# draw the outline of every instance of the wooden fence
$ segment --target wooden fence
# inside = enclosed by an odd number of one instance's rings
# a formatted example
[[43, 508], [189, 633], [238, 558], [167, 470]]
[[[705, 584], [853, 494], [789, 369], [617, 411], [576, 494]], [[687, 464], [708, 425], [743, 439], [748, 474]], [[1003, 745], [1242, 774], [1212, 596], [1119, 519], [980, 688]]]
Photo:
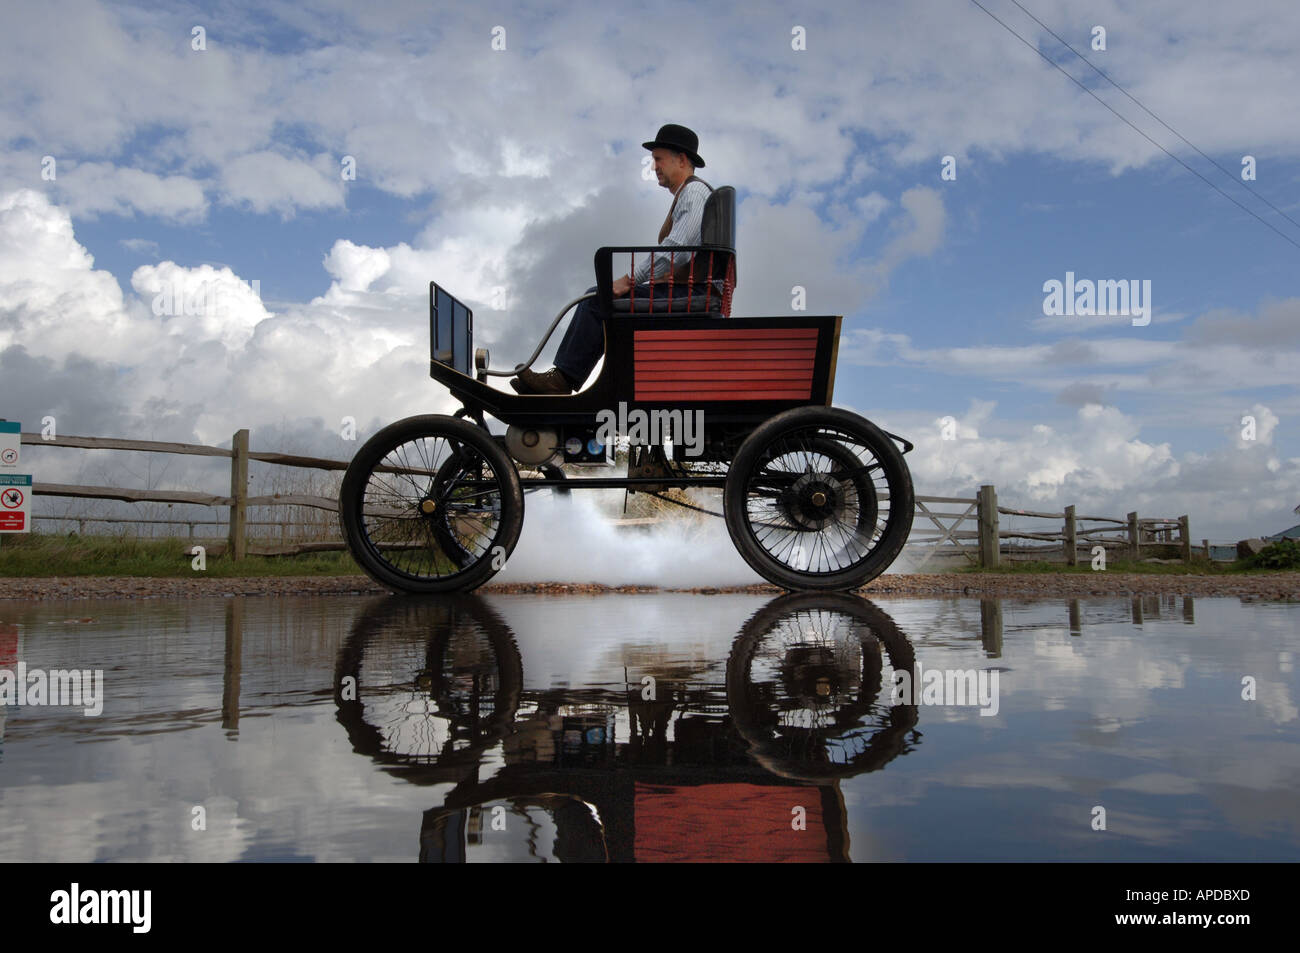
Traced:
[[[241, 429], [232, 436], [232, 448], [170, 442], [70, 436], [46, 439], [37, 433], [21, 433], [21, 442], [25, 444], [227, 457], [231, 459], [231, 492], [229, 496], [220, 496], [185, 490], [134, 489], [33, 482], [33, 496], [109, 499], [131, 502], [167, 502], [229, 508], [227, 551], [236, 561], [248, 555], [282, 555], [343, 549], [342, 540], [304, 542], [275, 546], [249, 545], [247, 509], [254, 506], [302, 506], [337, 512], [337, 499], [309, 494], [275, 494], [250, 496], [248, 492], [248, 464], [253, 460], [277, 465], [338, 471], [346, 470], [349, 462], [299, 455], [249, 450], [249, 430]], [[165, 522], [196, 525], [207, 521], [178, 519]], [[98, 521], [96, 517], [82, 517], [88, 522]], [[33, 514], [33, 520], [48, 518]]]
[[[1122, 518], [1077, 515], [1073, 505], [1056, 514], [999, 507], [994, 486], [984, 484], [975, 498], [916, 495], [914, 522], [907, 549], [920, 560], [911, 567], [916, 572], [937, 554], [961, 555], [974, 564], [989, 568], [998, 566], [1003, 556], [1012, 559], [1028, 554], [1039, 559], [1059, 549], [1067, 565], [1077, 565], [1080, 544], [1090, 557], [1093, 545], [1136, 559], [1157, 545], [1166, 553], [1172, 547], [1180, 559], [1190, 562], [1192, 549], [1187, 515], [1172, 519], [1140, 518], [1135, 511]], [[166, 502], [229, 508], [229, 520], [168, 519], [162, 520], [102, 517], [33, 515], [33, 519], [57, 519], [93, 522], [164, 523], [187, 525], [192, 539], [195, 526], [228, 523], [227, 552], [235, 561], [249, 555], [283, 555], [345, 549], [342, 539], [287, 542], [287, 521], [248, 521], [249, 506], [297, 506], [337, 512], [336, 498], [299, 493], [248, 495], [249, 461], [330, 471], [345, 471], [350, 462], [301, 455], [249, 450], [249, 430], [241, 429], [232, 436], [232, 448], [170, 442], [70, 436], [47, 439], [36, 433], [21, 433], [22, 444], [139, 451], [226, 457], [231, 459], [231, 493], [227, 497], [182, 490], [135, 489], [46, 483], [33, 483], [33, 496], [110, 499], [131, 502]], [[1057, 521], [1061, 528], [1034, 533], [999, 529], [999, 515]], [[280, 544], [250, 544], [247, 535], [249, 526], [281, 526]], [[1004, 540], [1024, 540], [1061, 545], [1024, 548], [1004, 544]]]
[[[998, 505], [995, 486], [982, 485], [976, 498], [916, 496], [916, 516], [908, 547], [913, 555], [920, 553], [920, 560], [910, 567], [916, 572], [936, 554], [963, 555], [972, 563], [987, 568], [997, 567], [1005, 556], [1009, 560], [1062, 558], [1067, 566], [1077, 565], [1081, 545], [1087, 559], [1091, 558], [1096, 545], [1134, 561], [1156, 551], [1190, 563], [1192, 552], [1188, 515], [1171, 518], [1143, 518], [1131, 511], [1124, 518], [1080, 515], [1073, 504], [1059, 513], [1014, 509]], [[1051, 521], [1060, 527], [1041, 527], [1041, 531], [1002, 530], [999, 523], [1002, 515]], [[966, 504], [963, 512], [933, 512], [927, 503]], [[1044, 545], [1029, 546], [1003, 543], [1011, 540], [1030, 541]], [[923, 516], [933, 524], [933, 528], [916, 526]], [[971, 522], [977, 525], [972, 529], [960, 528]], [[1208, 559], [1209, 549], [1206, 542], [1203, 549]]]

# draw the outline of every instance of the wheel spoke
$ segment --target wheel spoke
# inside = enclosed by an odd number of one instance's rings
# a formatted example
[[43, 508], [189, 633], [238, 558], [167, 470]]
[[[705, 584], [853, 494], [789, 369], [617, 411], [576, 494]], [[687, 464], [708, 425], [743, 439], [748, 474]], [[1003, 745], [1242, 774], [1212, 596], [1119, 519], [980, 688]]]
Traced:
[[[412, 427], [393, 435], [392, 443], [372, 450], [369, 472], [349, 474], [347, 498], [340, 501], [349, 511], [344, 521], [348, 541], [359, 561], [382, 582], [412, 591], [436, 591], [472, 587], [486, 578], [484, 561], [492, 558], [495, 546], [513, 547], [519, 521], [517, 475], [499, 449], [491, 444], [492, 436], [459, 422], [447, 422], [448, 431], [440, 432], [436, 423], [423, 433]], [[457, 584], [459, 579], [474, 572], [473, 582]], [[507, 521], [513, 537], [505, 538]], [[460, 436], [455, 428], [465, 428], [466, 436]]]
[[[891, 507], [890, 498], [910, 498], [910, 480], [905, 488], [906, 470], [893, 476], [870, 438], [850, 428], [820, 422], [792, 428], [773, 437], [770, 443], [758, 452], [744, 486], [744, 529], [765, 557], [783, 569], [808, 580], [851, 572], [880, 561], [876, 555], [889, 532], [901, 524], [905, 515]], [[910, 512], [905, 522], [910, 528]]]

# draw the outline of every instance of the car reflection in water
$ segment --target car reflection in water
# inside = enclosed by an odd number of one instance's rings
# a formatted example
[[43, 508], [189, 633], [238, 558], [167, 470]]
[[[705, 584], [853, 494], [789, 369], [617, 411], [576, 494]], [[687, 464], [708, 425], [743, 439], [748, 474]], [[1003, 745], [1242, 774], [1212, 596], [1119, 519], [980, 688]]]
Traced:
[[913, 647], [885, 612], [867, 600], [844, 594], [805, 593], [777, 597], [748, 620], [732, 645], [724, 684], [668, 666], [615, 691], [604, 687], [525, 690], [520, 653], [512, 631], [482, 597], [387, 597], [366, 608], [338, 654], [334, 688], [337, 713], [354, 749], [414, 784], [451, 786], [438, 805], [425, 812], [419, 838], [420, 861], [512, 860], [605, 861], [848, 861], [849, 835], [840, 780], [881, 768], [919, 743], [917, 706], [890, 704], [894, 668], [914, 669]]

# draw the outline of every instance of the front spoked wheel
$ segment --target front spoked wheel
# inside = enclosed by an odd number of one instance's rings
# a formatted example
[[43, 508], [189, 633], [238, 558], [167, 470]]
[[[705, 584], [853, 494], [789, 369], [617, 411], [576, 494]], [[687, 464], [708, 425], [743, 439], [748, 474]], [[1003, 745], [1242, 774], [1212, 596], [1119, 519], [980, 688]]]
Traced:
[[476, 588], [501, 569], [516, 544], [522, 526], [523, 499], [517, 471], [507, 455], [486, 430], [471, 423], [447, 416], [425, 415], [398, 421], [373, 436], [357, 453], [344, 476], [339, 503], [340, 519], [345, 539], [357, 563], [377, 582], [397, 591], [415, 593], [466, 591]]
[[888, 435], [860, 416], [837, 408], [802, 407], [777, 415], [760, 426], [745, 440], [733, 461], [726, 480], [724, 508], [728, 530], [740, 554], [755, 571], [778, 586], [794, 590], [845, 590], [859, 587], [885, 571], [901, 550], [911, 530], [914, 500], [910, 474], [900, 451]]

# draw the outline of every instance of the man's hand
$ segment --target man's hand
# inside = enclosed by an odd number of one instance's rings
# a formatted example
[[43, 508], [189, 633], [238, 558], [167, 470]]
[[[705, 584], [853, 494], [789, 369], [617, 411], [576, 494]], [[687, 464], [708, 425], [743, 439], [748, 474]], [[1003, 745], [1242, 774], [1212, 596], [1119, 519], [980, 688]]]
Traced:
[[614, 297], [621, 297], [628, 294], [633, 286], [633, 282], [630, 276], [624, 275], [614, 280], [612, 287], [612, 292]]

